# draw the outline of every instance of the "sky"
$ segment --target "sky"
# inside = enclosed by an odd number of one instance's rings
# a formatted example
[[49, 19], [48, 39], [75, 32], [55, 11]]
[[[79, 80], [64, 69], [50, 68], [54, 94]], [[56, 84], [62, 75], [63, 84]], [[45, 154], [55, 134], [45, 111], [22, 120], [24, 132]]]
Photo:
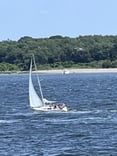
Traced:
[[87, 35], [117, 35], [117, 0], [0, 0], [0, 41], [7, 40], [12, 40], [16, 41], [20, 39], [21, 37], [28, 36], [34, 38], [49, 38], [47, 37], [58, 35], [71, 37], [75, 37]]

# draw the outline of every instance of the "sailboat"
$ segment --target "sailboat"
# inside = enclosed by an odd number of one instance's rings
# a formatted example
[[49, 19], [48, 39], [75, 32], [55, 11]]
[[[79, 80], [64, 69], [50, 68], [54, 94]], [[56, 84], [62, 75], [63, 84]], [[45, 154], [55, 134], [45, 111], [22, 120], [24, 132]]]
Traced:
[[41, 97], [40, 98], [36, 91], [33, 84], [32, 77], [32, 67], [33, 63], [36, 71], [37, 69], [34, 56], [31, 59], [30, 65], [29, 78], [29, 99], [30, 107], [35, 110], [42, 111], [62, 111], [67, 112], [68, 110], [65, 104], [62, 104], [58, 105], [54, 102], [56, 101], [50, 101], [44, 98], [42, 91], [40, 80], [37, 74], [36, 74], [37, 76], [37, 80], [39, 87]]

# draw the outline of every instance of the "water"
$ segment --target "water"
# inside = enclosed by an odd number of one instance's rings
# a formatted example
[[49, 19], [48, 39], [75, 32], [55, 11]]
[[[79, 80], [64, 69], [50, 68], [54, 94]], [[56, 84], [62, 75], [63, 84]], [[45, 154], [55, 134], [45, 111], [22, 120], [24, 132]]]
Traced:
[[[59, 74], [51, 75], [41, 75], [40, 77], [44, 95], [50, 100], [55, 100], [66, 103], [69, 109], [69, 112], [61, 113], [42, 113], [35, 111], [31, 110], [28, 103], [28, 74], [24, 74], [20, 75], [16, 74], [6, 75], [0, 75], [0, 155], [3, 156], [69, 156], [79, 156], [77, 155], [86, 156], [101, 156], [116, 156], [117, 154], [117, 96], [117, 74], [113, 73], [99, 74], [73, 74], [63, 75]], [[36, 90], [38, 86], [35, 84]]]

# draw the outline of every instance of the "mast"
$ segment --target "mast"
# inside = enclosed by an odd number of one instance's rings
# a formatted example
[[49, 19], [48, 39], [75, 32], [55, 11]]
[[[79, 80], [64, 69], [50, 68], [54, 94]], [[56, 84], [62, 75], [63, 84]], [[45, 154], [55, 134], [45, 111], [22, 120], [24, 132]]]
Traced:
[[[43, 99], [44, 99], [43, 96], [41, 85], [40, 80], [37, 74], [37, 72], [36, 74], [38, 83], [40, 91], [41, 97], [42, 102], [45, 107], [45, 103]], [[33, 55], [33, 59], [36, 72], [37, 71], [37, 66], [36, 66], [34, 54]]]

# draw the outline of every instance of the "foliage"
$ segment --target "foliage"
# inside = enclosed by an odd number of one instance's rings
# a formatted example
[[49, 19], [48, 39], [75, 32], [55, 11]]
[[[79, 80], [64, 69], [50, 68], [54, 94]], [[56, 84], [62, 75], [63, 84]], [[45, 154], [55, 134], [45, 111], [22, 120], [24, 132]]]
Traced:
[[57, 36], [52, 36], [48, 38], [40, 38], [36, 39], [31, 37], [25, 36], [21, 38], [17, 41], [10, 41], [12, 40], [4, 41], [0, 42], [0, 71], [8, 71], [19, 70], [23, 71], [25, 70], [29, 70], [29, 65], [30, 59], [32, 54], [34, 54], [36, 59], [37, 65], [39, 69], [66, 68], [80, 68], [85, 67], [90, 68], [88, 67], [95, 68], [113, 68], [117, 67], [117, 36], [103, 36], [99, 35], [89, 36], [80, 36], [76, 38], [64, 37], [60, 35], [55, 35]]

